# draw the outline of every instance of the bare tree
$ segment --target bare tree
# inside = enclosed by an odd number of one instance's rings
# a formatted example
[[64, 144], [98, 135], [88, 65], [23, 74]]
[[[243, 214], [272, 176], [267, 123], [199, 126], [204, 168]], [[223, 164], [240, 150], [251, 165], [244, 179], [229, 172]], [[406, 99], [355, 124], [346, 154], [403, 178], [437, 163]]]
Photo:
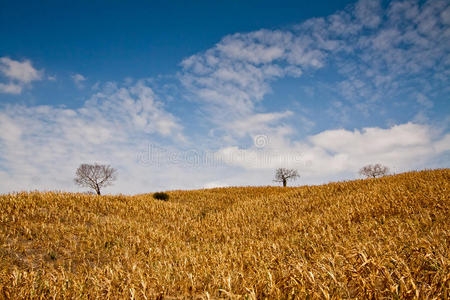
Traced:
[[276, 171], [274, 182], [281, 182], [283, 183], [283, 187], [286, 187], [287, 185], [287, 181], [290, 180], [294, 180], [300, 176], [297, 171], [298, 170], [292, 169], [282, 168], [278, 168]]
[[377, 164], [371, 165], [367, 165], [360, 169], [359, 174], [367, 177], [368, 178], [372, 177], [373, 178], [384, 176], [388, 174], [389, 172], [389, 168], [378, 163]]
[[101, 195], [101, 188], [111, 185], [116, 178], [117, 170], [113, 168], [109, 165], [100, 165], [96, 163], [94, 164], [82, 164], [78, 167], [74, 181], [77, 185], [85, 187], [92, 188], [98, 194], [96, 195]]

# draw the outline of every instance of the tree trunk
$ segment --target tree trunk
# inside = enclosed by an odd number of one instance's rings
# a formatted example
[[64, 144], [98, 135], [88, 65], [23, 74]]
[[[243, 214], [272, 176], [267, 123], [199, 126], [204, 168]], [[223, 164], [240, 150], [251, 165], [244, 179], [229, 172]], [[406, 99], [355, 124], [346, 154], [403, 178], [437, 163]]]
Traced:
[[283, 187], [286, 187], [287, 185], [287, 180], [285, 179], [283, 179]]
[[96, 189], [97, 195], [101, 195], [100, 188], [97, 183], [96, 185]]

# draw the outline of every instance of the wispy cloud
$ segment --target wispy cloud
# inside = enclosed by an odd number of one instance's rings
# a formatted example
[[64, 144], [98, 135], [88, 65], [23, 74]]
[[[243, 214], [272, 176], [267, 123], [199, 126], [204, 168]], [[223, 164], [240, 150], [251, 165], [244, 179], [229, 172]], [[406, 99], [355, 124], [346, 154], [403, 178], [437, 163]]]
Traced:
[[75, 74], [71, 75], [71, 78], [77, 87], [81, 89], [84, 88], [84, 82], [85, 82], [87, 78], [86, 77], [82, 75], [77, 73], [78, 74]]
[[10, 94], [20, 94], [22, 91], [23, 87], [22, 85], [10, 82], [11, 83], [3, 84], [5, 83], [0, 83], [0, 92]]
[[306, 74], [313, 75], [316, 70], [327, 67], [332, 76], [320, 85], [320, 89], [329, 89], [334, 96], [329, 102], [341, 103], [342, 111], [347, 117], [339, 116], [339, 110], [333, 113], [339, 120], [348, 119], [349, 106], [354, 113], [370, 114], [376, 111], [380, 105], [390, 105], [397, 99], [410, 99], [415, 102], [417, 90], [423, 91], [429, 96], [428, 107], [434, 96], [450, 83], [450, 28], [449, 23], [450, 7], [448, 1], [432, 0], [421, 3], [417, 1], [394, 1], [384, 8], [379, 1], [361, 1], [327, 17], [310, 19], [287, 30], [261, 30], [244, 34], [240, 33], [224, 37], [220, 42], [210, 49], [185, 59], [182, 63], [181, 81], [192, 94], [192, 98], [204, 104], [204, 108], [214, 116], [211, 121], [219, 127], [259, 113], [255, 107], [271, 90], [271, 82], [285, 76], [300, 77]]
[[28, 86], [33, 81], [41, 80], [43, 76], [44, 71], [35, 69], [29, 60], [17, 61], [12, 59], [8, 57], [0, 57], [0, 71], [9, 81], [6, 83], [0, 83], [0, 92], [4, 93], [15, 94], [20, 94], [24, 87]]
[[[446, 136], [436, 135], [434, 129], [424, 123], [425, 112], [433, 107], [433, 98], [440, 93], [449, 96], [450, 90], [444, 87], [450, 85], [450, 4], [445, 1], [394, 1], [385, 7], [378, 1], [362, 0], [327, 17], [311, 19], [285, 30], [261, 30], [243, 34], [239, 33], [227, 36], [212, 48], [188, 58], [182, 62], [183, 71], [180, 76], [182, 82], [191, 94], [191, 99], [198, 101], [211, 116], [210, 122], [215, 125], [231, 144], [216, 153], [222, 157], [240, 157], [241, 159], [224, 159], [230, 164], [250, 170], [258, 166], [262, 169], [270, 169], [287, 162], [296, 165], [292, 153], [302, 153], [302, 162], [297, 162], [298, 166], [313, 175], [355, 172], [362, 164], [377, 161], [393, 166], [398, 170], [422, 166], [449, 150]], [[327, 90], [329, 108], [324, 112], [346, 125], [356, 115], [368, 116], [379, 113], [380, 107], [392, 107], [398, 101], [408, 102], [408, 106], [415, 107], [417, 114], [416, 121], [422, 114], [422, 124], [409, 123], [384, 129], [375, 127], [352, 131], [344, 130], [326, 130], [304, 140], [295, 140], [290, 135], [296, 132], [287, 120], [289, 113], [260, 111], [264, 105], [258, 105], [271, 90], [271, 83], [283, 77], [315, 76], [317, 70], [326, 68], [331, 75], [325, 80], [318, 77], [318, 84], [310, 89], [318, 89], [318, 95]], [[231, 137], [255, 139], [260, 133], [270, 141], [264, 151], [253, 146], [249, 147], [238, 146], [246, 143], [234, 141]], [[313, 163], [309, 166], [302, 165], [305, 159]], [[307, 118], [297, 113], [294, 118]], [[386, 124], [392, 124], [392, 120], [386, 120]], [[273, 158], [267, 161], [267, 155]]]
[[[212, 47], [182, 60], [177, 82], [151, 88], [145, 79], [135, 82], [94, 84], [92, 94], [80, 108], [68, 109], [45, 106], [6, 106], [0, 113], [0, 179], [8, 189], [35, 188], [59, 188], [72, 189], [72, 173], [80, 162], [109, 162], [120, 169], [120, 182], [110, 190], [134, 193], [159, 188], [178, 188], [246, 184], [267, 184], [275, 167], [283, 166], [296, 167], [305, 178], [302, 182], [316, 183], [334, 179], [352, 178], [363, 164], [379, 162], [387, 165], [397, 172], [413, 168], [441, 166], [450, 151], [450, 135], [446, 134], [449, 122], [439, 126], [428, 124], [427, 114], [438, 106], [434, 101], [450, 97], [450, 2], [438, 0], [418, 1], [393, 1], [386, 4], [375, 0], [362, 0], [329, 16], [311, 19], [284, 30], [263, 30], [228, 35]], [[301, 96], [283, 108], [267, 103], [274, 82], [285, 77], [291, 77], [300, 84], [307, 85], [310, 102], [320, 102], [319, 113], [310, 112], [315, 108], [297, 109], [308, 105]], [[0, 70], [8, 81], [0, 83], [0, 91], [17, 94], [33, 81], [41, 79], [42, 73], [34, 69], [29, 61], [13, 63], [8, 57]], [[197, 121], [209, 129], [210, 136], [200, 137], [196, 142], [196, 148], [183, 152], [196, 132], [183, 132], [183, 122], [193, 122], [182, 113], [177, 117], [164, 106], [166, 98], [194, 105], [201, 113]], [[178, 163], [147, 166], [136, 157], [150, 144], [163, 144], [169, 140], [162, 148], [165, 156]], [[394, 110], [402, 105], [413, 111], [411, 119], [399, 121], [384, 116], [385, 110]], [[183, 162], [194, 163], [203, 155], [201, 151], [206, 152], [206, 164], [197, 168], [186, 167]], [[86, 84], [86, 76], [73, 74], [72, 79], [79, 88]], [[300, 124], [305, 124], [315, 130], [298, 138]], [[380, 119], [376, 126], [354, 121], [355, 118], [366, 119]], [[328, 120], [317, 129], [321, 117]], [[330, 125], [329, 119], [336, 120], [337, 124]], [[192, 116], [194, 108], [189, 107], [188, 113]]]
[[[0, 171], [3, 189], [13, 189], [22, 187], [47, 189], [58, 188], [72, 189], [72, 175], [77, 165], [84, 162], [113, 162], [121, 171], [122, 175], [133, 173], [133, 178], [148, 175], [138, 174], [146, 171], [138, 164], [137, 157], [140, 148], [155, 141], [155, 137], [165, 137], [180, 143], [184, 141], [182, 127], [174, 116], [164, 110], [162, 103], [145, 83], [140, 81], [128, 86], [123, 86], [113, 83], [107, 83], [79, 109], [67, 109], [48, 106], [36, 106], [32, 107], [13, 105], [0, 112], [0, 159], [0, 170], [8, 170], [7, 173]], [[121, 179], [123, 183], [128, 182], [125, 177]]]

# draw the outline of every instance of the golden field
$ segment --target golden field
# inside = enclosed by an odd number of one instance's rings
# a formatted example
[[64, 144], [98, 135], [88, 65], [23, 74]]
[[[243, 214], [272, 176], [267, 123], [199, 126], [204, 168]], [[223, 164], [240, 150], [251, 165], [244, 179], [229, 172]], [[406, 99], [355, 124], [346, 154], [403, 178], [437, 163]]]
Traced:
[[396, 298], [405, 299], [448, 298], [450, 281], [449, 247], [450, 241], [450, 169], [406, 173], [375, 179], [349, 181], [318, 186], [288, 187], [248, 187], [169, 192], [170, 200], [166, 202], [153, 199], [150, 194], [133, 196], [95, 196], [71, 193], [17, 193], [0, 196], [0, 298], [68, 298], [125, 298], [134, 299], [177, 298], [248, 298], [252, 299], [323, 298]]

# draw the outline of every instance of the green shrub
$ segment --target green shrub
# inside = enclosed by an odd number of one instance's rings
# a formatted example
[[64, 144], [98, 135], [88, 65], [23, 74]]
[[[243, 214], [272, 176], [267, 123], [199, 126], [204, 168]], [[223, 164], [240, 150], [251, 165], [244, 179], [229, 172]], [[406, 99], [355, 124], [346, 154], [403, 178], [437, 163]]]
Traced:
[[153, 194], [153, 198], [160, 200], [167, 201], [169, 199], [169, 195], [167, 193], [163, 192], [157, 192]]

